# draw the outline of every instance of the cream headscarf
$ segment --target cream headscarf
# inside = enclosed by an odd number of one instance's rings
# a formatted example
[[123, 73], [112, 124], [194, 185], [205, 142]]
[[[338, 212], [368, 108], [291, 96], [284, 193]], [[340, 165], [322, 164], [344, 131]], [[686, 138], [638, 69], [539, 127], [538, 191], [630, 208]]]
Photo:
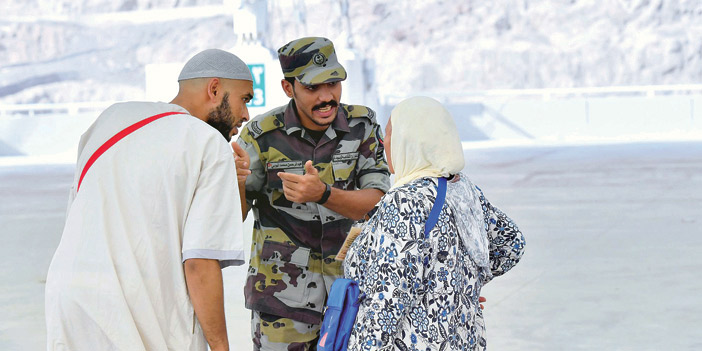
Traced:
[[[390, 143], [390, 156], [395, 175], [395, 187], [408, 183], [416, 179], [427, 176], [433, 177], [446, 176], [459, 173], [465, 167], [465, 162], [462, 147], [456, 126], [450, 113], [436, 100], [426, 97], [414, 97], [402, 101], [392, 110], [390, 120], [392, 124]], [[488, 243], [479, 192], [467, 177], [461, 177], [455, 182], [449, 182], [446, 197], [446, 204], [453, 208], [458, 232], [469, 256], [489, 279], [492, 275], [489, 266], [489, 258]]]
[[392, 188], [405, 184], [422, 177], [444, 177], [457, 173], [463, 169], [465, 165], [462, 147], [456, 126], [451, 115], [441, 103], [429, 97], [412, 97], [402, 101], [392, 110], [390, 119], [391, 123], [390, 157], [395, 174], [395, 182]]

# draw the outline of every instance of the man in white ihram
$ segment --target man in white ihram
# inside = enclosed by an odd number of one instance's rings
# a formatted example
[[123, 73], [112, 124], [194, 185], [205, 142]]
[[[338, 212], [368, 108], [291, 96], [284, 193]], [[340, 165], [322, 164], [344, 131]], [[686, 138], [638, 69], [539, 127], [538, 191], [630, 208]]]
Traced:
[[211, 48], [196, 55], [186, 63], [179, 77], [179, 93], [171, 103], [133, 102], [115, 104], [104, 111], [82, 137], [80, 141], [75, 179], [71, 189], [66, 222], [62, 237], [49, 269], [46, 286], [46, 314], [48, 350], [207, 350], [208, 343], [212, 350], [229, 350], [225, 321], [221, 268], [244, 263], [241, 210], [232, 148], [226, 142], [249, 117], [246, 104], [252, 97], [252, 76], [246, 64], [233, 54]]

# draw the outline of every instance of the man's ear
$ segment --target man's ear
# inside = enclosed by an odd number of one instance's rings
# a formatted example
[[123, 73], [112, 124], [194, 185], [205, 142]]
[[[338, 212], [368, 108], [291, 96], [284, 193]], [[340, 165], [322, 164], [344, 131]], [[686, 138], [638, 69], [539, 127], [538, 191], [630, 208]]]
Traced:
[[208, 81], [207, 88], [208, 99], [213, 102], [216, 102], [218, 98], [218, 95], [221, 95], [220, 88], [221, 90], [221, 83], [218, 78], [212, 78]]
[[289, 98], [293, 98], [293, 84], [292, 84], [288, 81], [286, 79], [282, 79], [281, 81], [281, 85], [284, 91]]

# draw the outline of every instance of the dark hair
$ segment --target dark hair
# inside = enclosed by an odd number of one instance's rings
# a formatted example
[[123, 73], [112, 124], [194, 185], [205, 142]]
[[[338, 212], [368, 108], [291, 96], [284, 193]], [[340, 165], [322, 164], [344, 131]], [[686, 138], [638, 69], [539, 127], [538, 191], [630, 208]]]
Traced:
[[291, 86], [294, 93], [295, 91], [295, 84], [296, 78], [292, 77], [285, 77], [284, 79], [291, 84]]

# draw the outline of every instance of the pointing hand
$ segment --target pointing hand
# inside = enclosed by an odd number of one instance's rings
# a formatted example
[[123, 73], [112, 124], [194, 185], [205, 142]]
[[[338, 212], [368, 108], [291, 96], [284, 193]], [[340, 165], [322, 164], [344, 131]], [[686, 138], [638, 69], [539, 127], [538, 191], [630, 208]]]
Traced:
[[249, 168], [250, 162], [250, 158], [248, 154], [241, 146], [236, 143], [236, 141], [232, 141], [230, 144], [232, 147], [235, 160], [237, 178], [239, 183], [245, 182], [247, 178], [251, 173]]
[[319, 177], [318, 171], [313, 165], [311, 160], [308, 160], [305, 164], [305, 175], [300, 175], [283, 172], [278, 172], [277, 174], [281, 179], [283, 183], [283, 191], [286, 198], [290, 201], [298, 203], [313, 202], [320, 200], [326, 188], [326, 186]]

